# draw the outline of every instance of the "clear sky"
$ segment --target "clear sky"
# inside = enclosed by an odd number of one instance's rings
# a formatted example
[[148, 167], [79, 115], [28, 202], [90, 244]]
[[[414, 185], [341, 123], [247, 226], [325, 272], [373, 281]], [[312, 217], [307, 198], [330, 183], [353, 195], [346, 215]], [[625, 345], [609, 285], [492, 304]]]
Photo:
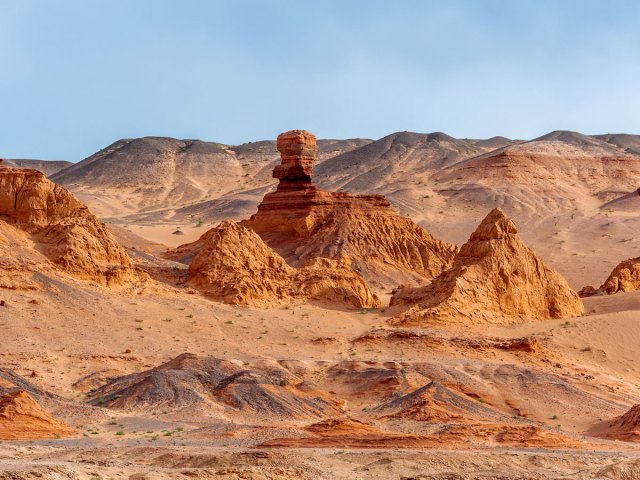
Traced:
[[381, 137], [395, 131], [444, 132], [457, 137], [492, 137], [532, 138], [557, 129], [577, 130], [587, 134], [614, 132], [640, 133], [640, 1], [628, 0], [217, 0], [0, 0], [0, 157], [79, 160], [120, 138], [151, 135], [196, 138], [232, 144], [275, 137], [279, 132], [295, 128], [308, 129], [322, 138]]

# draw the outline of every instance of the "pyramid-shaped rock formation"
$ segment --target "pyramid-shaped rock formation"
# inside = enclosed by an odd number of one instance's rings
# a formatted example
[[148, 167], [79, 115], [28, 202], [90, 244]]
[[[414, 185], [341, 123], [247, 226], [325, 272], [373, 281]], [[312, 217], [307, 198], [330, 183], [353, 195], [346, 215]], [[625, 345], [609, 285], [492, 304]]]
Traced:
[[316, 259], [299, 268], [293, 268], [279, 255], [264, 243], [255, 232], [232, 221], [226, 221], [207, 232], [195, 243], [197, 252], [189, 268], [191, 284], [203, 291], [206, 295], [229, 304], [271, 307], [291, 302], [297, 299], [310, 299], [359, 307], [377, 307], [382, 305], [360, 276], [339, 262], [328, 259]]
[[299, 266], [311, 259], [322, 257], [344, 261], [371, 283], [377, 282], [381, 286], [394, 286], [405, 281], [431, 279], [450, 266], [457, 250], [455, 246], [438, 240], [408, 218], [400, 216], [382, 195], [356, 195], [344, 192], [323, 191], [312, 182], [313, 166], [317, 156], [316, 137], [307, 131], [296, 130], [281, 134], [276, 141], [283, 161], [273, 170], [273, 176], [280, 180], [276, 191], [266, 195], [258, 208], [258, 212], [242, 224], [258, 233], [266, 243], [277, 251], [292, 265]]
[[75, 430], [45, 411], [25, 390], [17, 390], [0, 396], [0, 440], [32, 440], [58, 438], [76, 434]]
[[[131, 262], [126, 252], [116, 241], [105, 225], [92, 214], [85, 205], [64, 188], [48, 180], [44, 174], [37, 170], [13, 168], [0, 165], [0, 226], [16, 228], [25, 233], [37, 250], [43, 253], [54, 264], [71, 274], [103, 284], [115, 284], [130, 280], [132, 276]], [[4, 237], [16, 238], [15, 233], [9, 232]]]
[[438, 277], [426, 287], [400, 290], [391, 298], [391, 305], [403, 305], [412, 306], [409, 310], [393, 318], [391, 322], [397, 325], [418, 325], [438, 321], [470, 321], [474, 323], [510, 323], [529, 320], [574, 317], [583, 313], [584, 307], [578, 296], [569, 286], [562, 276], [545, 266], [538, 256], [522, 242], [512, 221], [499, 209], [494, 209], [486, 217], [460, 250], [451, 268]]

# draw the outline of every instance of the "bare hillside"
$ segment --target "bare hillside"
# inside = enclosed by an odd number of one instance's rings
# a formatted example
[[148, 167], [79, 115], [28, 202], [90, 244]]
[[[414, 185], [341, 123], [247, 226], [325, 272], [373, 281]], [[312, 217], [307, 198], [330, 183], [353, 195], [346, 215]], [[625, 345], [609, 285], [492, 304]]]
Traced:
[[[173, 209], [187, 207], [246, 190], [272, 184], [271, 170], [277, 161], [278, 154], [273, 141], [252, 142], [238, 146], [232, 146], [197, 140], [181, 140], [159, 136], [120, 140], [80, 162], [51, 177], [54, 181], [69, 188], [103, 217], [119, 217], [144, 214], [156, 219], [166, 219], [173, 216]], [[369, 140], [320, 140], [321, 159], [325, 159], [364, 144]]]
[[29, 168], [38, 170], [48, 176], [50, 176], [70, 166], [75, 165], [71, 162], [66, 161], [48, 160], [22, 159], [4, 159], [3, 164], [10, 166], [21, 168]]

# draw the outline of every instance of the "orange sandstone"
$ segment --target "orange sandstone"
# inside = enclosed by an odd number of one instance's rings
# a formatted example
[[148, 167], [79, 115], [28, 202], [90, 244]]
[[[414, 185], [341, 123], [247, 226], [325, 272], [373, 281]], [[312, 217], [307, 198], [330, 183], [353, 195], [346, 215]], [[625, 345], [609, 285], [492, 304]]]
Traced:
[[406, 305], [412, 308], [391, 320], [394, 325], [419, 325], [442, 321], [457, 321], [477, 323], [510, 323], [529, 320], [572, 317], [581, 315], [585, 310], [581, 301], [562, 276], [545, 266], [539, 257], [521, 241], [514, 223], [498, 208], [490, 212], [460, 250], [451, 269], [442, 274], [426, 287], [401, 289], [392, 296], [391, 305]]

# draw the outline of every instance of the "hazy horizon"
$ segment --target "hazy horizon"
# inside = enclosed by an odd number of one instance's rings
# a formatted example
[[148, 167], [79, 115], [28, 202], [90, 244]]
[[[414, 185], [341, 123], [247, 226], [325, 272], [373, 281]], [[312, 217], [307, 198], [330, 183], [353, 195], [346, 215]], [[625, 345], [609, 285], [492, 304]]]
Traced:
[[64, 0], [57, 2], [0, 0], [0, 66], [5, 74], [0, 80], [4, 114], [0, 120], [0, 157], [78, 161], [121, 138], [152, 136], [199, 139], [233, 145], [274, 138], [280, 132], [295, 128], [309, 129], [320, 138], [380, 138], [397, 131], [444, 132], [457, 138], [487, 138], [497, 136], [530, 140], [557, 129], [592, 134], [640, 132], [640, 101], [635, 80], [640, 72], [637, 56], [640, 34], [636, 26], [640, 4], [623, 0], [604, 5], [595, 1], [502, 1], [404, 2], [400, 4], [384, 1], [322, 2], [194, 1], [87, 2]]

